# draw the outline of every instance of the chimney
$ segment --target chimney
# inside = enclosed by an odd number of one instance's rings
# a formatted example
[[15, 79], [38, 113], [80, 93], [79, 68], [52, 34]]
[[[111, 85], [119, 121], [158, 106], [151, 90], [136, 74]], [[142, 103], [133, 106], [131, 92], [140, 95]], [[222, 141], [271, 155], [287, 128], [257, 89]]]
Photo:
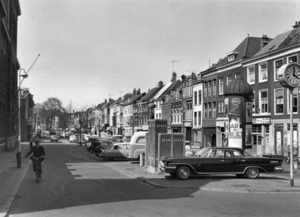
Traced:
[[300, 25], [300, 21], [296, 21], [294, 26], [293, 27], [294, 29], [299, 27]]
[[162, 87], [163, 86], [163, 82], [161, 81], [159, 81], [158, 84], [159, 87]]
[[171, 82], [175, 82], [177, 79], [177, 75], [175, 71], [174, 73], [173, 71], [172, 76]]
[[140, 87], [137, 91], [137, 94], [140, 94], [141, 92]]
[[263, 37], [261, 39], [261, 48], [262, 48], [268, 44], [270, 40], [271, 39], [266, 36], [268, 35], [263, 35]]

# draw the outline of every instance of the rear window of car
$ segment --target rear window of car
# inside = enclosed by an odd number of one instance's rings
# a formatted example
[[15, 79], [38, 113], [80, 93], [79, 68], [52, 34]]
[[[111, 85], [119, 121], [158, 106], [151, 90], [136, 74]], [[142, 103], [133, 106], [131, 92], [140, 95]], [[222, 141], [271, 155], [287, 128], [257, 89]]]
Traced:
[[136, 144], [145, 144], [146, 142], [146, 138], [145, 137], [141, 137], [137, 139]]

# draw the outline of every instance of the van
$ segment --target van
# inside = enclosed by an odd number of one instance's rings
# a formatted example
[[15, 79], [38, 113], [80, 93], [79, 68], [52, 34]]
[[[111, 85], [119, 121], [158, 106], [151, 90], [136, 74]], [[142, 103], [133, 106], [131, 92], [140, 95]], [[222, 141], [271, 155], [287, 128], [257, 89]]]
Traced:
[[144, 154], [145, 154], [146, 146], [146, 133], [148, 133], [144, 131], [142, 132], [138, 132], [134, 133], [134, 134], [131, 139], [129, 145], [129, 151], [128, 160], [138, 160], [141, 153]]

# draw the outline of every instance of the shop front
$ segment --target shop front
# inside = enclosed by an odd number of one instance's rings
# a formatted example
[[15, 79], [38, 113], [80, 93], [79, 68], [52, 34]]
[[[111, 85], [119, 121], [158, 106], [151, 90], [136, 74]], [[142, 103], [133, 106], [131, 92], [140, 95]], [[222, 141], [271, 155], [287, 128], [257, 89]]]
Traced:
[[204, 147], [215, 147], [217, 146], [216, 137], [216, 127], [207, 127], [203, 128], [204, 143]]

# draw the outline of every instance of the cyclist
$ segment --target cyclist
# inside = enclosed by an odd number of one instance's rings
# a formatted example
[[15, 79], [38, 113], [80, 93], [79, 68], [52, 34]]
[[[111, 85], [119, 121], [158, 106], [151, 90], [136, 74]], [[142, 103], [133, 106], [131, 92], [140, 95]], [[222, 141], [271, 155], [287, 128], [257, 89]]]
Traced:
[[[38, 162], [40, 167], [40, 173], [39, 178], [41, 178], [42, 168], [41, 160], [42, 161], [43, 161], [45, 157], [45, 151], [43, 146], [40, 146], [40, 142], [41, 141], [37, 140], [35, 142], [36, 145], [32, 147], [29, 151], [24, 157], [26, 158], [33, 153], [34, 154], [30, 157], [32, 161], [32, 157], [36, 157], [40, 159]], [[36, 172], [36, 166], [37, 166], [34, 162], [36, 161], [33, 161], [33, 171]]]

